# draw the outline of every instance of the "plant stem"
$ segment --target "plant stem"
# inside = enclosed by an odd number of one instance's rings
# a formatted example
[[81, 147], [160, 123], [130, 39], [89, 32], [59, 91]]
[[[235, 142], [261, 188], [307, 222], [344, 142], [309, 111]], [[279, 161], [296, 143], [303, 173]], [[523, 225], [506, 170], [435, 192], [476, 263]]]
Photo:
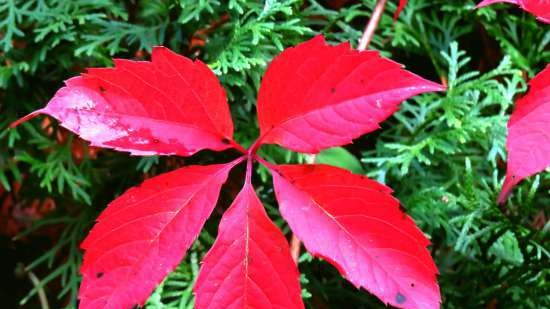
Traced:
[[252, 172], [252, 168], [253, 158], [251, 155], [247, 155], [246, 158], [247, 162], [246, 169], [245, 184], [251, 185]]
[[290, 253], [293, 260], [297, 265], [298, 263], [300, 254], [301, 242], [295, 235], [296, 234], [292, 234], [290, 242]]
[[34, 287], [37, 291], [41, 309], [50, 309], [47, 297], [42, 285], [41, 286], [40, 280], [33, 272], [20, 263], [18, 265], [18, 269], [19, 269], [26, 274]]
[[388, 0], [378, 0], [376, 4], [370, 19], [364, 31], [358, 47], [357, 49], [360, 51], [363, 51], [367, 49], [374, 35], [374, 33], [379, 23], [381, 17], [383, 13], [385, 7]]
[[[296, 234], [292, 234], [290, 244], [290, 251], [292, 258], [297, 265], [299, 263], [298, 262], [300, 254], [301, 242], [295, 235]], [[310, 155], [306, 155], [306, 160], [307, 164], [314, 164], [316, 159], [316, 155], [314, 154], [308, 154]]]

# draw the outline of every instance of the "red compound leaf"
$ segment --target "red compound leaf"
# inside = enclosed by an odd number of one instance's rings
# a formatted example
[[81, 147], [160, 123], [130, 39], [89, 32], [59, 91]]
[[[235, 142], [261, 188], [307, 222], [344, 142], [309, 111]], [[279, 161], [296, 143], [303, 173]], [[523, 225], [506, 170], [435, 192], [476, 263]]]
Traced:
[[[403, 69], [399, 64], [383, 58], [373, 51], [359, 52], [351, 49], [348, 43], [329, 47], [320, 36], [293, 48], [287, 49], [271, 63], [262, 82], [258, 102], [258, 113], [262, 136], [252, 149], [246, 151], [232, 139], [233, 127], [225, 94], [214, 74], [200, 61], [192, 61], [161, 47], [153, 49], [152, 62], [115, 60], [115, 67], [91, 69], [85, 74], [67, 81], [45, 108], [24, 117], [21, 122], [42, 112], [57, 118], [62, 125], [96, 146], [128, 151], [134, 154], [191, 155], [203, 149], [223, 150], [233, 146], [247, 155], [228, 164], [187, 167], [149, 179], [140, 186], [129, 190], [108, 206], [82, 245], [85, 252], [81, 271], [83, 278], [79, 293], [80, 309], [126, 309], [143, 304], [155, 287], [181, 260], [215, 206], [220, 190], [231, 168], [246, 158], [248, 162], [245, 186], [222, 219], [217, 240], [205, 259], [195, 288], [197, 309], [260, 308], [303, 309], [297, 269], [291, 258], [285, 237], [268, 218], [251, 185], [252, 160], [261, 143], [273, 143], [298, 151], [314, 153], [325, 148], [344, 144], [378, 127], [379, 123], [396, 111], [400, 102], [419, 93], [443, 90], [442, 86], [425, 80]], [[311, 252], [330, 261], [356, 286], [366, 288], [385, 302], [403, 308], [439, 308], [440, 298], [435, 276], [437, 271], [426, 248], [428, 242], [409, 217], [403, 214], [388, 188], [369, 179], [329, 166], [285, 166], [271, 166], [281, 212], [297, 235]]]
[[500, 203], [504, 202], [510, 191], [514, 186], [524, 179], [541, 171], [550, 166], [550, 65], [529, 82], [530, 89], [527, 95], [520, 99], [516, 104], [516, 108], [513, 113], [508, 124], [507, 151], [508, 151], [507, 174], [499, 199]]
[[526, 11], [534, 15], [541, 21], [546, 23], [550, 23], [550, 1], [546, 0], [484, 0], [476, 6], [479, 8], [484, 7], [496, 3], [508, 3], [515, 4], [519, 6]]
[[142, 305], [161, 280], [177, 266], [196, 237], [215, 206], [222, 185], [225, 181], [231, 168], [240, 161], [235, 161], [228, 164], [186, 167], [146, 180], [141, 186], [130, 189], [112, 202], [99, 217], [98, 221], [82, 244], [85, 253], [81, 271], [83, 278], [79, 293], [80, 309], [120, 309], [131, 308], [135, 305]]
[[429, 242], [415, 224], [411, 218], [399, 210], [399, 200], [392, 197], [390, 188], [362, 176], [352, 174], [346, 170], [326, 165], [282, 165], [270, 167], [274, 170], [274, 186], [281, 213], [297, 237], [302, 241], [309, 252], [326, 260], [336, 266], [343, 276], [358, 287], [363, 287], [378, 297], [385, 303], [402, 308], [413, 309], [437, 309], [440, 304], [440, 294], [436, 279], [437, 269], [427, 249]]
[[203, 149], [223, 150], [232, 147], [233, 126], [225, 93], [212, 71], [199, 60], [193, 61], [177, 54], [164, 47], [153, 48], [152, 62], [145, 61], [115, 60], [115, 68], [92, 68], [80, 76], [66, 80], [66, 86], [60, 89], [46, 107], [22, 119], [23, 121], [38, 114], [48, 114], [62, 122], [60, 124], [96, 146], [131, 152], [136, 155], [164, 155], [175, 154], [183, 156], [191, 155]]
[[195, 287], [196, 299], [195, 309], [233, 309], [248, 308], [299, 309], [304, 308], [302, 301], [297, 268], [291, 258], [287, 241], [279, 229], [271, 222], [250, 183], [246, 183], [231, 207], [225, 213], [220, 224], [218, 236], [214, 245], [205, 258]]
[[424, 79], [403, 69], [401, 65], [382, 57], [375, 51], [360, 52], [352, 49], [348, 43], [332, 46], [326, 44], [323, 36], [318, 36], [313, 39], [284, 51], [271, 62], [260, 86], [257, 109], [261, 134], [260, 143], [277, 144], [292, 150], [309, 153], [316, 153], [326, 148], [350, 143], [353, 139], [378, 128], [380, 123], [395, 112], [401, 102], [410, 97], [425, 92], [443, 90], [442, 86]]

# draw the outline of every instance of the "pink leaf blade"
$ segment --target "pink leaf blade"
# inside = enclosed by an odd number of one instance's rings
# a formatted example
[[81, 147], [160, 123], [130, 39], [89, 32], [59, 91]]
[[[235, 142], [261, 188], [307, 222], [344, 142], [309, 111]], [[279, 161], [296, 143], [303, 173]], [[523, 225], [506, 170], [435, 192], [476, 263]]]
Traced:
[[97, 222], [81, 246], [85, 251], [81, 272], [84, 277], [79, 291], [80, 309], [103, 308], [130, 308], [135, 305], [142, 305], [161, 280], [177, 266], [196, 237], [215, 206], [222, 185], [225, 181], [231, 168], [241, 161], [237, 160], [231, 163], [216, 165], [186, 167], [146, 180], [141, 186], [132, 188], [113, 201], [100, 216]]
[[195, 309], [227, 309], [250, 308], [298, 309], [304, 308], [301, 296], [298, 271], [290, 256], [288, 244], [284, 236], [270, 220], [265, 212], [262, 205], [250, 184], [246, 183], [244, 187], [222, 218], [217, 238], [214, 245], [205, 257], [194, 289], [196, 296]]
[[513, 187], [526, 178], [542, 171], [550, 166], [550, 64], [529, 82], [530, 89], [527, 95], [517, 101], [516, 108], [513, 113], [508, 124], [507, 149], [508, 155], [506, 179], [498, 199], [498, 203], [503, 203]]
[[381, 299], [384, 303], [401, 308], [414, 309], [434, 309], [439, 308], [441, 300], [436, 278], [438, 271], [426, 247], [430, 243], [417, 227], [412, 219], [399, 210], [399, 201], [391, 196], [390, 189], [374, 181], [339, 168], [323, 165], [284, 165], [273, 167], [274, 186], [281, 213], [295, 234], [312, 254], [322, 257], [337, 267], [344, 277], [358, 287], [363, 287]]
[[479, 8], [491, 5], [497, 3], [508, 3], [515, 4], [519, 5], [519, 0], [485, 0], [481, 2], [475, 7]]
[[130, 152], [135, 155], [175, 155], [188, 156], [204, 149], [209, 149], [219, 151], [231, 148], [233, 144], [233, 126], [225, 93], [213, 72], [203, 63], [198, 60], [194, 61], [176, 54], [164, 47], [154, 47], [151, 61], [135, 61], [116, 59], [114, 68], [92, 68], [80, 76], [66, 80], [66, 86], [60, 89], [46, 107], [32, 114], [40, 113], [47, 114], [59, 120], [64, 127], [77, 134], [95, 146]]
[[380, 123], [394, 113], [402, 101], [420, 93], [445, 90], [443, 86], [433, 83], [402, 69], [401, 65], [381, 57], [377, 52], [352, 50], [349, 44], [345, 43], [335, 46], [326, 45], [323, 36], [318, 36], [295, 47], [287, 49], [274, 59], [268, 68], [260, 87], [257, 109], [261, 134], [261, 142], [269, 144], [277, 144], [295, 151], [310, 153], [316, 153], [323, 149], [350, 143], [353, 139], [378, 128]]
[[550, 24], [550, 2], [545, 0], [485, 0], [478, 4], [477, 8], [485, 7], [486, 6], [497, 3], [508, 3], [515, 4], [519, 6], [524, 10], [536, 16], [539, 21]]

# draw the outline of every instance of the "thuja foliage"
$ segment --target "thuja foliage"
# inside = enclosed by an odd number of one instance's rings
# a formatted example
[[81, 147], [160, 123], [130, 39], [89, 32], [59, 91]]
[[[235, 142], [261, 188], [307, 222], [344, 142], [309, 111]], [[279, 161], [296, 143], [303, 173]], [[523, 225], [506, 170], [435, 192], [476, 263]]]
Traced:
[[[253, 112], [260, 79], [269, 61], [283, 49], [322, 33], [332, 42], [357, 42], [374, 6], [375, 0], [353, 1], [239, 1], [112, 1], [5, 0], [0, 2], [0, 196], [2, 207], [0, 232], [6, 237], [18, 236], [9, 244], [23, 266], [17, 269], [24, 281], [30, 273], [38, 280], [10, 288], [20, 304], [32, 308], [40, 306], [39, 294], [44, 292], [51, 307], [76, 308], [81, 254], [78, 246], [104, 204], [144, 179], [185, 164], [196, 163], [204, 164], [229, 158], [234, 154], [205, 152], [186, 159], [158, 157], [141, 158], [92, 148], [47, 118], [26, 123], [13, 130], [7, 126], [17, 118], [44, 105], [66, 78], [77, 75], [86, 67], [111, 65], [111, 57], [147, 59], [153, 45], [164, 45], [181, 54], [205, 61], [218, 75], [228, 93], [237, 134], [235, 138], [248, 147], [258, 132]], [[410, 0], [398, 20], [391, 20], [398, 1], [389, 1], [371, 46], [425, 77], [449, 85], [446, 93], [422, 95], [403, 103], [399, 112], [382, 125], [384, 129], [355, 141], [352, 145], [320, 154], [316, 160], [342, 166], [390, 185], [409, 213], [432, 240], [431, 250], [438, 266], [444, 308], [542, 308], [550, 306], [548, 222], [550, 173], [541, 173], [516, 188], [513, 197], [500, 208], [495, 202], [504, 177], [506, 124], [516, 98], [526, 90], [526, 80], [550, 62], [550, 30], [530, 15], [504, 5], [474, 11], [475, 1]], [[382, 304], [346, 283], [333, 268], [319, 267], [323, 262], [303, 253], [299, 266], [302, 276], [303, 297], [308, 308], [383, 308]], [[198, 262], [213, 243], [221, 210], [212, 217], [184, 261], [152, 294], [145, 308], [193, 308], [192, 286], [198, 272]], [[268, 173], [261, 170], [256, 178], [258, 192], [273, 219], [288, 234], [284, 221], [278, 216]], [[277, 162], [306, 162], [306, 157], [274, 147], [262, 147], [262, 156]], [[224, 209], [239, 189], [239, 182], [229, 180], [218, 208]], [[9, 275], [13, 276], [15, 266], [10, 264]], [[17, 305], [11, 298], [2, 303]]]

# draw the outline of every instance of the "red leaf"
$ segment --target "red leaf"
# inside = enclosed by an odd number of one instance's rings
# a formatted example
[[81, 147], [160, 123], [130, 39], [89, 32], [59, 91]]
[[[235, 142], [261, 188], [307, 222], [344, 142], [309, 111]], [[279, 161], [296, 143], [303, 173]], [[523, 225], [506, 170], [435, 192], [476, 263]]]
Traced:
[[250, 184], [246, 183], [231, 207], [227, 210], [222, 219], [215, 244], [204, 259], [197, 282], [194, 289], [196, 294], [196, 309], [278, 308], [283, 309], [304, 308], [301, 297], [298, 271], [290, 256], [288, 244], [283, 235], [279, 230], [270, 220]]
[[402, 69], [401, 65], [379, 56], [378, 52], [372, 51], [359, 52], [351, 49], [348, 42], [335, 46], [326, 45], [323, 36], [318, 36], [313, 39], [284, 51], [272, 61], [267, 70], [260, 87], [257, 108], [262, 142], [276, 144], [299, 152], [316, 153], [325, 148], [346, 144], [363, 134], [377, 129], [380, 123], [395, 112], [402, 101], [412, 96], [425, 92], [443, 90], [442, 86], [429, 81]]
[[221, 186], [225, 181], [230, 170], [239, 160], [227, 164], [204, 166], [190, 166], [146, 180], [141, 186], [130, 189], [110, 204], [100, 216], [97, 223], [82, 244], [82, 248], [86, 250], [81, 271], [83, 278], [79, 293], [81, 309], [109, 308], [116, 309], [130, 308], [137, 303], [141, 306], [160, 281], [177, 266], [196, 237], [215, 206]]
[[399, 4], [396, 10], [394, 15], [394, 19], [397, 19], [402, 11], [405, 7], [407, 3], [408, 0], [399, 0]]
[[378, 297], [384, 302], [401, 308], [428, 309], [439, 308], [440, 301], [439, 289], [435, 277], [437, 270], [426, 247], [430, 243], [415, 225], [412, 219], [399, 210], [399, 201], [391, 196], [391, 189], [365, 177], [352, 174], [346, 170], [326, 165], [274, 165], [274, 185], [281, 213], [295, 234], [312, 254], [322, 257], [337, 267], [344, 277], [358, 287], [363, 287]]
[[194, 61], [176, 54], [164, 47], [154, 47], [152, 55], [152, 62], [143, 61], [115, 60], [115, 68], [92, 68], [86, 73], [66, 81], [66, 86], [60, 89], [46, 107], [23, 119], [27, 119], [39, 113], [48, 114], [60, 120], [62, 125], [96, 146], [131, 152], [138, 155], [161, 154], [174, 154], [187, 156], [203, 149], [224, 150], [232, 145], [233, 126], [225, 93], [215, 75], [205, 64], [198, 60]]
[[550, 2], [546, 0], [484, 0], [476, 6], [479, 8], [484, 7], [496, 3], [510, 3], [515, 4], [519, 6], [526, 11], [536, 16], [541, 21], [546, 23], [550, 23]]
[[507, 151], [508, 149], [507, 175], [499, 198], [499, 203], [503, 202], [512, 188], [525, 178], [542, 171], [550, 165], [550, 65], [529, 82], [530, 88], [528, 94], [519, 100], [508, 124]]

